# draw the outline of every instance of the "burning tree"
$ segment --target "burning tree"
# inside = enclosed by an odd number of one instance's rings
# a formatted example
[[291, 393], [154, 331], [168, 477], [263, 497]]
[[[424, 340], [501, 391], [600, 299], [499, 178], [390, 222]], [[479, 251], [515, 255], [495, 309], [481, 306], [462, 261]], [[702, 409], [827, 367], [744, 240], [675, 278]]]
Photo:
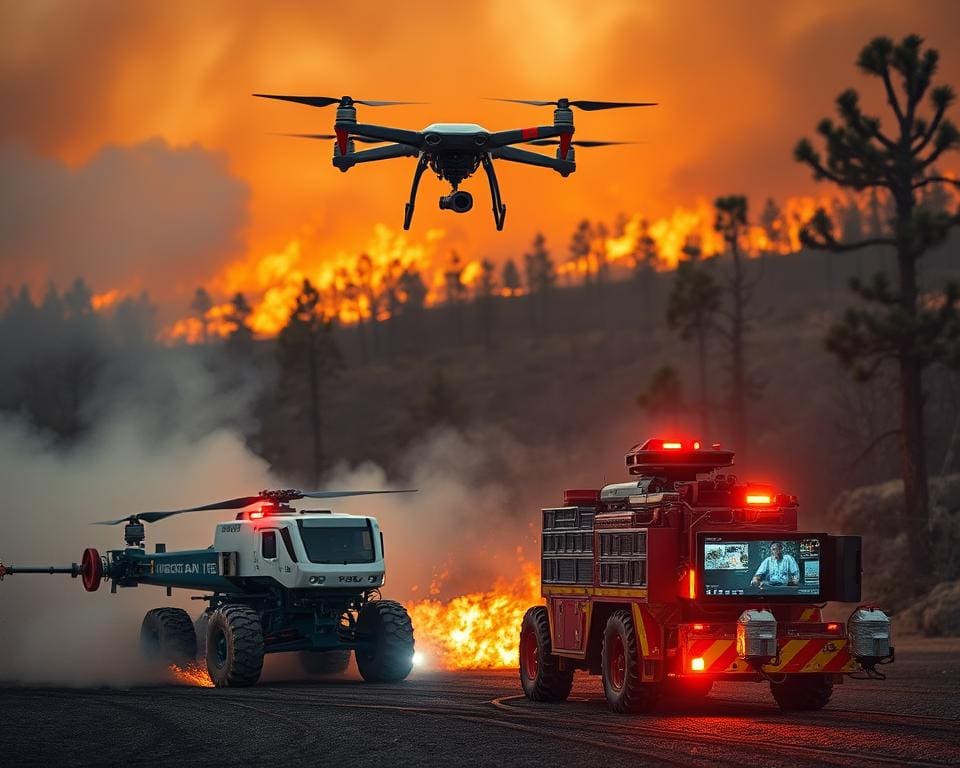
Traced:
[[[896, 364], [899, 377], [899, 429], [901, 468], [905, 494], [904, 525], [916, 563], [927, 563], [930, 548], [928, 475], [924, 427], [923, 372], [930, 365], [956, 359], [960, 324], [957, 313], [958, 287], [949, 283], [939, 295], [923, 292], [918, 285], [918, 263], [924, 252], [945, 240], [950, 228], [960, 224], [960, 213], [929, 210], [919, 197], [930, 184], [958, 184], [937, 174], [933, 164], [945, 153], [960, 146], [960, 132], [945, 115], [956, 94], [947, 84], [931, 88], [939, 57], [935, 49], [923, 49], [921, 37], [909, 35], [898, 44], [886, 37], [876, 37], [861, 51], [857, 64], [864, 73], [881, 79], [893, 118], [893, 133], [883, 130], [880, 118], [862, 113], [856, 90], [846, 89], [836, 100], [840, 124], [826, 118], [817, 127], [826, 144], [825, 159], [806, 138], [795, 146], [795, 159], [813, 169], [814, 178], [859, 191], [868, 189], [885, 191], [893, 201], [892, 234], [878, 233], [855, 242], [839, 242], [827, 213], [820, 209], [802, 233], [803, 242], [810, 247], [840, 252], [875, 246], [890, 246], [896, 253], [897, 282], [894, 286], [883, 272], [875, 275], [870, 282], [851, 280], [850, 288], [861, 301], [830, 329], [826, 341], [828, 349], [861, 380], [869, 379], [888, 361]], [[927, 95], [934, 115], [929, 119], [919, 114]]]

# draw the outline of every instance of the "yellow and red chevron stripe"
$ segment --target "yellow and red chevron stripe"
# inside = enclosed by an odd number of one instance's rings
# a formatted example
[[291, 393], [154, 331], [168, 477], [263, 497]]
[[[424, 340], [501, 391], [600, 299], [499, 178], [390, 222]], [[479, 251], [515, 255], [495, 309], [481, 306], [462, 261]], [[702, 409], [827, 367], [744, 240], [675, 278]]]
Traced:
[[[764, 665], [764, 671], [783, 673], [846, 672], [856, 670], [856, 661], [849, 655], [846, 639], [817, 638], [813, 639], [790, 639], [781, 647], [779, 663]], [[751, 671], [744, 663], [734, 664], [738, 661], [735, 639], [694, 639], [688, 643], [685, 656], [685, 672], [690, 672], [690, 659], [703, 658], [703, 673], [747, 673]]]

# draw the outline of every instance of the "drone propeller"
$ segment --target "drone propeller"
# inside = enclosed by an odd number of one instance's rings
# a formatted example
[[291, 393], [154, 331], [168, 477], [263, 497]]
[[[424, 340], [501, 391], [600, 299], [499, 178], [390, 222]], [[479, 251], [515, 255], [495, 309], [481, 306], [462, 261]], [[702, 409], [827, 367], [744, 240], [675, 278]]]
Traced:
[[553, 101], [514, 99], [491, 98], [487, 100], [493, 100], [539, 106], [576, 107], [585, 111], [592, 111], [619, 108], [632, 107], [657, 106], [656, 102], [615, 102], [584, 100], [576, 100], [560, 99]]
[[317, 107], [324, 107], [336, 104], [340, 104], [345, 101], [349, 104], [360, 104], [373, 107], [397, 105], [422, 104], [426, 102], [400, 101], [370, 100], [354, 99], [348, 96], [340, 97], [283, 95], [254, 93], [253, 96], [287, 101]]
[[[575, 140], [570, 142], [573, 146], [584, 147], [593, 147], [617, 145], [641, 144], [646, 142], [628, 141], [605, 141], [583, 140]], [[557, 139], [537, 139], [524, 142], [531, 145], [542, 146], [559, 145], [560, 141]]]
[[[269, 135], [324, 140], [337, 140], [336, 134], [317, 134], [295, 133], [273, 133]], [[352, 141], [371, 144], [382, 143], [386, 140], [380, 139], [376, 139], [359, 136], [351, 136]]]
[[191, 512], [221, 510], [241, 509], [256, 503], [284, 503], [302, 498], [332, 499], [364, 495], [417, 492], [415, 489], [361, 491], [317, 491], [305, 492], [291, 489], [278, 491], [263, 491], [255, 496], [241, 497], [199, 506], [176, 510], [139, 513], [115, 520], [99, 521], [92, 524], [109, 525], [117, 525], [121, 523], [133, 523], [140, 522], [153, 523], [171, 516]]

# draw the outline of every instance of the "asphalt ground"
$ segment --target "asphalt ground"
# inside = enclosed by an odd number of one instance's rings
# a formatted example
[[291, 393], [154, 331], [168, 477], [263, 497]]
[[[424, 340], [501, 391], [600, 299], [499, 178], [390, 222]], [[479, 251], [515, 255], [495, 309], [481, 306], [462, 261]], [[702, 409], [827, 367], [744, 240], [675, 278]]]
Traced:
[[764, 684], [717, 684], [707, 701], [693, 706], [667, 702], [656, 715], [622, 716], [607, 711], [598, 677], [578, 676], [569, 702], [539, 705], [522, 698], [516, 671], [442, 673], [419, 669], [402, 685], [364, 685], [353, 671], [335, 679], [308, 682], [264, 682], [252, 688], [216, 690], [178, 685], [120, 688], [43, 688], [6, 684], [0, 686], [0, 766], [205, 765], [476, 766], [730, 766], [865, 765], [928, 766], [960, 765], [960, 640], [901, 642], [886, 681], [849, 680], [837, 687], [829, 707], [817, 713], [780, 713]]

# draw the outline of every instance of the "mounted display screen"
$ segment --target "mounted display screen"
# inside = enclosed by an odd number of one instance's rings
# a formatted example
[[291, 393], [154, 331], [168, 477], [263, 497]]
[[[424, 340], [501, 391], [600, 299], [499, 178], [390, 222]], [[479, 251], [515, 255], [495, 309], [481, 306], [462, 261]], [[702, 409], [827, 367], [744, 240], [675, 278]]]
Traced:
[[822, 598], [821, 578], [822, 574], [825, 536], [821, 534], [734, 533], [712, 534], [699, 534], [700, 596], [704, 598], [726, 600], [742, 598], [758, 599], [815, 601]]

